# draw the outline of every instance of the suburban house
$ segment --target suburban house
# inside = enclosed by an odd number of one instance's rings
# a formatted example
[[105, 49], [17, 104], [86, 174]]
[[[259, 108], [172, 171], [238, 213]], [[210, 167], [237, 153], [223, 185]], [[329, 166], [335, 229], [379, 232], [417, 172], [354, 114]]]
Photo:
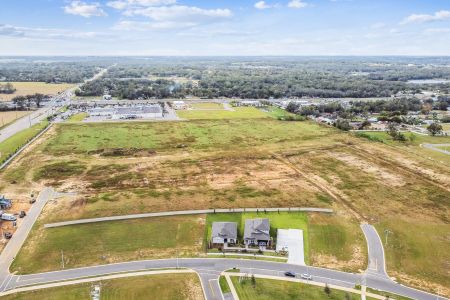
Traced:
[[245, 245], [248, 246], [252, 245], [259, 246], [266, 246], [270, 245], [270, 224], [269, 219], [265, 218], [258, 218], [256, 219], [248, 219], [245, 221], [244, 238]]
[[221, 246], [225, 244], [236, 244], [237, 240], [237, 223], [233, 222], [213, 222], [212, 227], [211, 244], [212, 242], [213, 247]]

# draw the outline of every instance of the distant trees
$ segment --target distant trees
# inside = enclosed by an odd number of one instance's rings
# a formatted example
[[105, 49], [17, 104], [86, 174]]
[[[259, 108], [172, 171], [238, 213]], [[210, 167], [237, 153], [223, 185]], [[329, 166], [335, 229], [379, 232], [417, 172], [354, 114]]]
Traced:
[[16, 90], [16, 89], [10, 82], [6, 82], [8, 83], [2, 84], [0, 82], [0, 94], [13, 94]]
[[12, 99], [12, 102], [16, 105], [18, 109], [24, 109], [25, 107], [30, 108], [32, 103], [34, 103], [38, 109], [41, 105], [42, 101], [48, 97], [49, 96], [47, 96], [43, 94], [37, 93], [35, 94], [23, 96], [17, 96]]
[[442, 125], [435, 122], [433, 123], [431, 123], [427, 128], [427, 129], [432, 136], [434, 136], [438, 134], [442, 133], [443, 129]]

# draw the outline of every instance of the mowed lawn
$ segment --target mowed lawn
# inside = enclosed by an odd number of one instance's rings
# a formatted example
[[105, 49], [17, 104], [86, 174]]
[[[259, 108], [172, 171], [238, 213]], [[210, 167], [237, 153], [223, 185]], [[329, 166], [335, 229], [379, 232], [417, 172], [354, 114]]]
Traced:
[[65, 268], [69, 268], [150, 258], [173, 257], [178, 256], [196, 256], [202, 249], [202, 245], [204, 229], [204, 216], [177, 216], [175, 217], [167, 217], [105, 222], [45, 229], [41, 223], [37, 223], [11, 266], [11, 270], [22, 274], [48, 271], [61, 269], [61, 251], [63, 252]]
[[9, 101], [13, 98], [17, 96], [32, 95], [30, 94], [40, 93], [46, 95], [55, 95], [59, 93], [69, 89], [76, 86], [74, 84], [70, 84], [64, 83], [59, 84], [40, 82], [11, 82], [15, 89], [16, 87], [16, 92], [12, 94], [0, 94], [0, 100]]
[[48, 121], [43, 121], [37, 124], [14, 135], [2, 142], [0, 142], [0, 162], [4, 161], [7, 157], [15, 152], [22, 146], [39, 133], [48, 125]]
[[0, 112], [0, 128], [4, 127], [8, 125], [14, 121], [23, 117], [33, 112], [31, 111], [4, 111]]
[[224, 108], [223, 104], [219, 103], [211, 102], [206, 102], [202, 103], [194, 103], [188, 104], [194, 109], [201, 109], [216, 110], [220, 110], [224, 109]]
[[198, 119], [241, 119], [264, 118], [269, 118], [268, 114], [267, 114], [256, 108], [252, 107], [234, 107], [233, 111], [220, 109], [218, 110], [178, 110], [177, 114], [180, 118], [193, 120]]
[[239, 282], [239, 277], [233, 276], [231, 278], [238, 295], [241, 300], [252, 300], [256, 299], [261, 300], [295, 300], [299, 299], [330, 300], [357, 300], [362, 299], [360, 295], [349, 293], [343, 291], [330, 289], [332, 291], [328, 294], [324, 291], [324, 287], [321, 287], [294, 282], [279, 280], [275, 280], [255, 278], [255, 283], [254, 287], [250, 278]]
[[[122, 299], [145, 300], [150, 299], [173, 300], [203, 300], [204, 298], [200, 282], [196, 274], [161, 274], [159, 275], [147, 275], [116, 279], [105, 280], [98, 283], [101, 287], [101, 299]], [[17, 293], [2, 297], [5, 300], [68, 300], [91, 299], [90, 293], [92, 286], [97, 283], [84, 283], [82, 284], [70, 285], [33, 291]]]

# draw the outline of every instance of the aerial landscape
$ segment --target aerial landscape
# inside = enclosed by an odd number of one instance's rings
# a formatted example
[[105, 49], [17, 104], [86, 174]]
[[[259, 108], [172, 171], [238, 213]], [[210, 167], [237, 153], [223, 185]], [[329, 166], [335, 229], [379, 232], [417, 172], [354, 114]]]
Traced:
[[447, 1], [290, 0], [283, 1], [83, 0], [23, 1], [2, 3], [0, 22], [0, 299], [194, 299], [214, 300], [263, 299], [373, 299], [450, 299], [450, 5]]

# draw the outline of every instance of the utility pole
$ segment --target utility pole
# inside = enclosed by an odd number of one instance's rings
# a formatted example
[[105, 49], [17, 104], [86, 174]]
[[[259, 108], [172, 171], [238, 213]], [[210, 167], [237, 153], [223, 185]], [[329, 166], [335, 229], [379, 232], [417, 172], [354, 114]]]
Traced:
[[175, 268], [179, 269], [179, 259], [178, 254], [178, 250], [177, 248], [176, 253], [177, 261], [176, 259], [177, 267]]
[[62, 269], [66, 268], [65, 267], [64, 262], [64, 257], [63, 250], [61, 250], [61, 257]]
[[386, 247], [388, 244], [388, 235], [393, 232], [388, 229], [387, 229], [384, 231], [385, 235], [385, 243]]

